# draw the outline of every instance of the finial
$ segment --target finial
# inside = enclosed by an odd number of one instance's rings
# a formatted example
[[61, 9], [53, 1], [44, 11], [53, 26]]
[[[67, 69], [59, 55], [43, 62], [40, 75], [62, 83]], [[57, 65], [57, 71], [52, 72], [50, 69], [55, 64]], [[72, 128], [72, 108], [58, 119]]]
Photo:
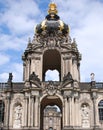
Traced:
[[58, 12], [56, 8], [57, 8], [56, 4], [53, 2], [52, 1], [49, 5], [49, 8], [48, 13], [50, 14], [54, 13], [52, 14], [57, 14]]

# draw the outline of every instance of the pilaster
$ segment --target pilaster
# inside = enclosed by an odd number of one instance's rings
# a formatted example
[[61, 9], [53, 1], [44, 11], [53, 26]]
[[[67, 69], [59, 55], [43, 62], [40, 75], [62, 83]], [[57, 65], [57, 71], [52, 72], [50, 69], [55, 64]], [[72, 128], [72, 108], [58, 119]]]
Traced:
[[31, 127], [31, 98], [29, 94], [29, 98], [28, 109], [28, 127]]
[[[6, 102], [7, 104], [6, 104], [6, 121], [5, 121], [5, 125], [9, 129], [9, 126], [11, 126], [11, 122], [10, 121], [11, 121], [11, 118], [13, 118], [11, 117], [11, 113], [10, 113], [10, 100], [11, 100], [11, 97], [9, 92], [7, 93], [7, 96], [6, 96]], [[11, 118], [10, 117], [11, 117]]]
[[39, 103], [38, 96], [36, 96], [35, 99], [35, 127], [38, 127], [39, 125], [39, 106], [38, 101]]
[[[92, 87], [91, 92], [92, 90], [92, 94], [93, 108], [93, 116], [94, 114], [93, 120], [94, 118], [93, 124], [93, 128], [94, 126], [93, 130], [98, 130], [99, 128], [98, 124], [97, 119], [98, 118], [96, 112], [97, 114], [98, 109], [97, 111], [96, 106], [97, 92], [97, 89], [95, 88], [93, 89]], [[94, 87], [95, 87], [95, 86], [94, 85]]]
[[64, 109], [65, 107], [64, 111], [65, 115], [64, 118], [64, 122], [65, 124], [63, 125], [68, 126], [68, 106], [67, 101], [67, 97], [65, 97], [64, 100]]
[[27, 127], [28, 125], [28, 105], [29, 97], [27, 96], [25, 96], [25, 103], [24, 116], [24, 126]]
[[32, 94], [31, 99], [31, 127], [34, 127], [34, 117], [35, 119], [34, 114], [34, 96]]

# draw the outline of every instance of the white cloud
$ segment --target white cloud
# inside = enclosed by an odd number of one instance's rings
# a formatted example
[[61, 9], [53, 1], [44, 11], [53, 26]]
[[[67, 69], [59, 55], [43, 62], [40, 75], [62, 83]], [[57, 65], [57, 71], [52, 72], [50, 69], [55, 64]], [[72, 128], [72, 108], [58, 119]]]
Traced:
[[62, 19], [67, 23], [69, 23], [70, 29], [71, 27], [70, 34], [72, 37], [76, 37], [77, 45], [78, 43], [78, 48], [82, 54], [81, 69], [81, 81], [89, 81], [90, 79], [90, 73], [93, 72], [94, 72], [96, 76], [95, 77], [97, 81], [103, 81], [103, 75], [101, 74], [101, 70], [103, 70], [103, 60], [102, 62], [103, 56], [103, 50], [102, 52], [103, 44], [103, 7], [103, 3], [99, 1], [93, 0], [95, 1], [87, 0], [68, 0], [70, 1], [66, 0], [67, 1], [61, 0], [59, 1], [55, 0], [57, 3], [59, 7], [58, 6], [59, 13]]
[[4, 51], [9, 49], [18, 50], [22, 50], [23, 49], [24, 51], [23, 47], [24, 49], [27, 43], [27, 38], [28, 37], [24, 36], [20, 38], [12, 35], [2, 34], [0, 34], [0, 38], [1, 36], [0, 41], [1, 45], [0, 50]]
[[9, 73], [12, 73], [13, 75], [13, 82], [19, 82], [23, 81], [23, 67], [21, 63], [11, 63], [13, 64], [9, 64], [9, 66], [6, 66], [6, 72], [2, 72], [0, 75], [0, 83], [2, 81], [3, 82], [7, 82], [7, 81], [9, 77]]
[[59, 74], [57, 70], [48, 70], [45, 75], [47, 75], [45, 77], [45, 81], [52, 81], [50, 80], [55, 81], [59, 81]]
[[13, 81], [19, 82], [23, 80], [23, 65], [20, 63], [14, 63], [12, 66], [13, 70], [12, 68], [13, 77]]
[[1, 73], [0, 76], [0, 82], [7, 82], [9, 75], [8, 77], [9, 74], [5, 72], [3, 73]]
[[16, 34], [14, 33], [21, 35], [19, 34], [24, 34], [30, 32], [31, 32], [31, 31], [36, 23], [38, 17], [39, 20], [40, 12], [40, 11], [37, 4], [36, 5], [35, 1], [32, 0], [28, 1], [30, 0], [25, 0], [25, 2], [22, 0], [17, 0], [19, 1], [15, 0], [11, 1], [10, 0], [6, 0], [5, 5], [6, 6], [7, 6], [6, 10], [5, 11], [0, 13], [1, 20], [0, 24], [3, 25], [1, 24], [6, 24], [6, 25], [10, 30], [11, 33]]
[[9, 62], [10, 61], [10, 57], [9, 56], [4, 54], [0, 54], [0, 66], [5, 64]]
[[[9, 1], [11, 0], [6, 0], [4, 1], [0, 1], [1, 5], [4, 5], [1, 12], [0, 13], [0, 51], [5, 53], [5, 55], [4, 56], [1, 52], [0, 55], [0, 59], [3, 59], [1, 60], [0, 61], [0, 65], [4, 65], [5, 64], [0, 70], [0, 80], [6, 82], [8, 78], [9, 72], [12, 72], [13, 74], [13, 81], [22, 81], [23, 72], [21, 63], [16, 63], [13, 61], [17, 58], [12, 56], [14, 55], [13, 54], [16, 50], [16, 54], [19, 53], [21, 52], [19, 51], [24, 51], [27, 45], [28, 40], [28, 36], [29, 37], [33, 36], [34, 31], [34, 27], [37, 23], [40, 17], [40, 11], [37, 4], [36, 4], [34, 0], [24, 0], [26, 1], [21, 0], [17, 0]], [[21, 59], [21, 54], [19, 54], [19, 55]], [[10, 60], [10, 58], [14, 58]], [[13, 52], [11, 51], [13, 50]], [[17, 60], [16, 62], [18, 62]], [[9, 64], [6, 64], [7, 63]]]

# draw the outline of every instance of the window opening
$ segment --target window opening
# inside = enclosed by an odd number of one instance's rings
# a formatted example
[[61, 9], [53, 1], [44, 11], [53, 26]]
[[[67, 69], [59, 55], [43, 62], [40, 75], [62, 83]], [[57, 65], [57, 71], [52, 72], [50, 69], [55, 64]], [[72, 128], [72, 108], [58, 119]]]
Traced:
[[101, 100], [98, 105], [99, 116], [99, 120], [102, 121], [103, 121], [103, 100]]

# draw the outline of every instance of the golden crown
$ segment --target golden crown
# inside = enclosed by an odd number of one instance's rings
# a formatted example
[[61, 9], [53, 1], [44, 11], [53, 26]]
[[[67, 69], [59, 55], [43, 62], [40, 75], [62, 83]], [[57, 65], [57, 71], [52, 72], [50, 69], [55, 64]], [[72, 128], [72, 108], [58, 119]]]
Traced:
[[52, 13], [57, 14], [58, 12], [56, 8], [57, 8], [56, 4], [52, 2], [52, 3], [49, 4], [49, 8], [48, 13], [51, 14]]

